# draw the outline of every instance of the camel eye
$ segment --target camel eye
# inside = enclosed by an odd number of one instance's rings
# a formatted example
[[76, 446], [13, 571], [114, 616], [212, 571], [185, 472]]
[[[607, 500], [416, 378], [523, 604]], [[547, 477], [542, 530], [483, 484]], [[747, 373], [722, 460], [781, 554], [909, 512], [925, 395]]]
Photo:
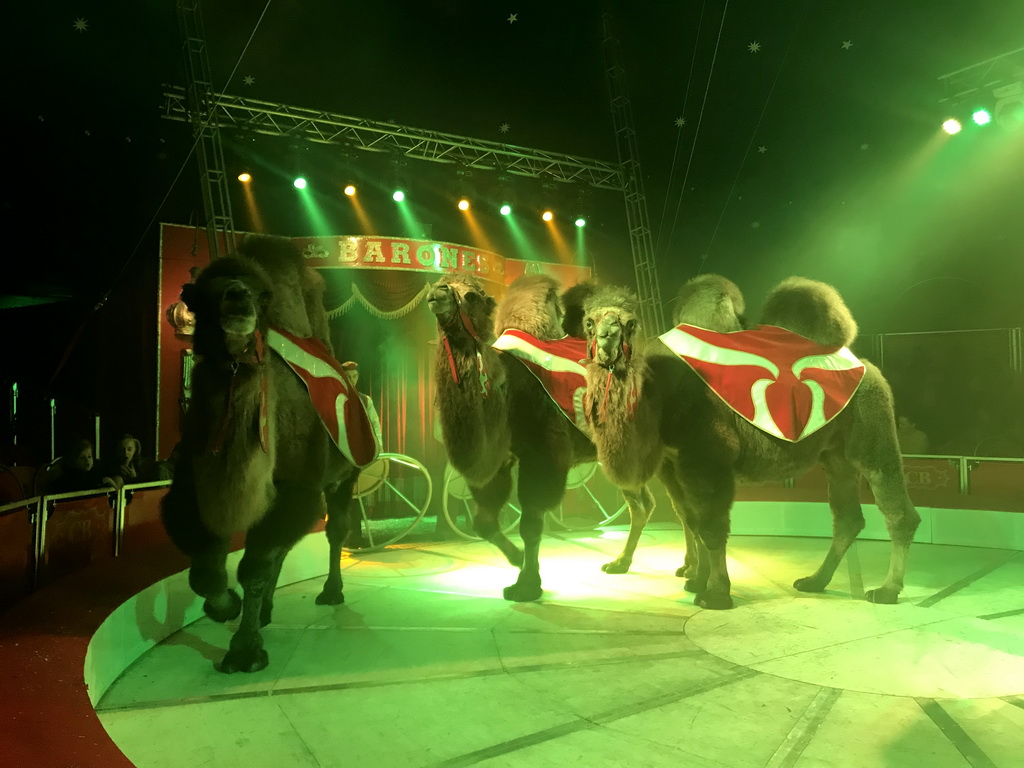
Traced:
[[591, 318], [587, 317], [584, 322], [585, 329], [589, 331], [594, 329], [594, 322]]
[[634, 331], [636, 324], [635, 319], [630, 319], [625, 322], [624, 327], [626, 333], [630, 334]]

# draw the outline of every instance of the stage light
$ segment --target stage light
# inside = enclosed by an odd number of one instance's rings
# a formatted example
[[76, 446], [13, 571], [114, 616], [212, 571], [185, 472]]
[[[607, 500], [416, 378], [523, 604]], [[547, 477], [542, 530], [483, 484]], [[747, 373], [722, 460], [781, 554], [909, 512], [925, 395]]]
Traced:
[[464, 198], [459, 200], [458, 205], [459, 210], [463, 211], [467, 211], [470, 207], [470, 203], [468, 199]]
[[405, 197], [404, 191], [400, 190], [396, 190], [392, 195], [394, 202], [400, 202], [404, 201]]
[[948, 134], [953, 135], [961, 131], [962, 127], [959, 121], [952, 119], [947, 119], [942, 125], [943, 130]]
[[547, 210], [542, 214], [542, 218], [545, 222], [549, 222], [553, 220], [553, 211]]
[[505, 203], [500, 207], [499, 211], [501, 215], [506, 216], [510, 215], [512, 210], [511, 205]]
[[356, 193], [356, 188], [354, 185], [350, 184], [345, 186], [343, 191], [346, 196], [354, 196]]
[[251, 175], [247, 172], [242, 172], [237, 177], [240, 182], [247, 183], [251, 181]]
[[985, 125], [991, 122], [992, 118], [991, 114], [986, 109], [976, 109], [971, 116], [974, 123], [980, 126]]
[[307, 185], [307, 180], [302, 177], [297, 177], [293, 182], [293, 186], [297, 189], [306, 189]]
[[581, 217], [579, 217], [574, 222], [576, 227], [584, 227], [586, 223], [585, 219]]

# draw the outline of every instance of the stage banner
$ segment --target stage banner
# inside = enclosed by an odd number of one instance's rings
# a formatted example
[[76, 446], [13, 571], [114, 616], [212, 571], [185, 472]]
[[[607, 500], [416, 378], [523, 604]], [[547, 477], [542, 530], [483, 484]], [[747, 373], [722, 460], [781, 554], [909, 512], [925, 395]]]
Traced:
[[335, 236], [331, 237], [296, 237], [291, 239], [302, 252], [308, 266], [316, 268], [342, 268], [414, 271], [436, 273], [458, 273], [473, 274], [484, 280], [505, 285], [505, 259], [497, 253], [453, 243], [380, 236]]

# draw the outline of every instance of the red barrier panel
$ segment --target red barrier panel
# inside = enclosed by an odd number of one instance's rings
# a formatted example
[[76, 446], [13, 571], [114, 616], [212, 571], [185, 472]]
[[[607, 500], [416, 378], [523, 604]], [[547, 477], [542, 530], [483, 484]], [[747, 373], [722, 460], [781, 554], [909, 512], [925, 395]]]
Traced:
[[36, 505], [27, 505], [0, 513], [0, 594], [0, 614], [31, 592], [34, 566], [34, 528], [31, 517]]
[[968, 460], [969, 478], [968, 494], [974, 507], [983, 506], [991, 509], [1018, 512], [1024, 512], [1024, 462], [1002, 462], [978, 460]]
[[126, 491], [126, 502], [123, 517], [123, 551], [134, 551], [157, 544], [162, 544], [169, 541], [160, 518], [160, 503], [168, 491], [167, 487]]
[[45, 528], [42, 557], [39, 570], [39, 585], [48, 584], [63, 576], [94, 563], [114, 556], [114, 512], [107, 494], [46, 503], [49, 508]]

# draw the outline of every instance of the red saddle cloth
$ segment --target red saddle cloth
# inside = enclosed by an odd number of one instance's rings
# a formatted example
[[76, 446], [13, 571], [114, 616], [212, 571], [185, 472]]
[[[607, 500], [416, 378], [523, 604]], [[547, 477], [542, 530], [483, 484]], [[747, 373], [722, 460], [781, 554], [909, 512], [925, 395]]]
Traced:
[[587, 357], [587, 344], [585, 340], [568, 336], [553, 340], [541, 340], [524, 331], [508, 329], [491, 346], [496, 349], [510, 354], [520, 360], [541, 383], [548, 394], [571, 422], [586, 434], [587, 430], [583, 407], [583, 396], [586, 390], [585, 370], [579, 361]]
[[357, 467], [364, 467], [375, 460], [378, 451], [370, 421], [356, 389], [352, 386], [340, 364], [319, 339], [299, 337], [279, 328], [269, 328], [266, 337], [267, 346], [279, 355], [299, 377], [307, 388], [312, 403], [336, 447]]
[[727, 333], [718, 333], [682, 323], [676, 328], [660, 336], [660, 340], [687, 363], [730, 408], [755, 426], [772, 435], [791, 442], [799, 441], [823, 427], [845, 408], [863, 380], [865, 367], [846, 347], [826, 347], [782, 328], [761, 325], [757, 329]]

